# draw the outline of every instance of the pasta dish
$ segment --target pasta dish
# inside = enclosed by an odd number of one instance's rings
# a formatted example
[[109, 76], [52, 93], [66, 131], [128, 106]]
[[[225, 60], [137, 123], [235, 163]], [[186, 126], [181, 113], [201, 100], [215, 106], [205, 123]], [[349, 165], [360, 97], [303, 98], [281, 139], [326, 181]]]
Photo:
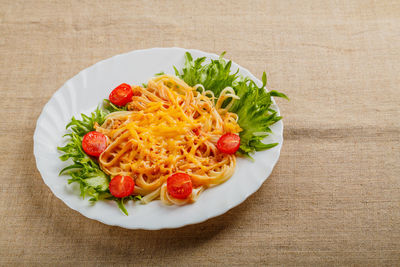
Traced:
[[[163, 203], [180, 205], [195, 201], [201, 192], [206, 188], [222, 183], [231, 177], [235, 169], [236, 159], [235, 155], [220, 152], [216, 146], [218, 140], [224, 133], [238, 133], [241, 129], [237, 123], [237, 114], [228, 112], [229, 104], [225, 108], [221, 107], [222, 103], [229, 98], [231, 102], [237, 97], [232, 88], [225, 88], [214, 105], [212, 92], [203, 90], [201, 94], [194, 88], [189, 86], [183, 81], [173, 76], [163, 75], [150, 80], [146, 88], [139, 86], [132, 86], [133, 95], [132, 101], [127, 104], [128, 111], [120, 111], [109, 114], [102, 125], [96, 127], [96, 131], [106, 135], [110, 143], [99, 158], [99, 164], [102, 170], [112, 177], [119, 175], [134, 177], [135, 185], [134, 194], [143, 195], [142, 202], [146, 203], [159, 197]], [[167, 178], [175, 173], [185, 173], [190, 176], [194, 189], [188, 198], [180, 199], [172, 197], [167, 191]]]
[[253, 159], [250, 154], [275, 147], [278, 143], [262, 143], [263, 139], [273, 131], [269, 127], [281, 119], [273, 104], [272, 96], [287, 98], [285, 94], [272, 90], [266, 91], [267, 78], [264, 71], [262, 78], [262, 84], [231, 70], [232, 61], [226, 62], [223, 58], [211, 59], [207, 62], [205, 57], [193, 59], [190, 53], [185, 53], [185, 66], [180, 71], [174, 67], [176, 76], [160, 73], [141, 86], [123, 83], [111, 90], [108, 99], [104, 99], [103, 104], [89, 115], [81, 114], [81, 119], [72, 118], [66, 127], [70, 131], [65, 135], [69, 138], [65, 146], [57, 148], [63, 153], [59, 158], [64, 161], [70, 161], [70, 165], [63, 168], [59, 173], [70, 175], [68, 183], [79, 183], [82, 197], [90, 196], [90, 201], [109, 200], [116, 201], [121, 211], [128, 215], [124, 202], [132, 200], [146, 204], [154, 200], [158, 200], [167, 205], [183, 205], [195, 202], [205, 189], [224, 183], [234, 174], [237, 155]]

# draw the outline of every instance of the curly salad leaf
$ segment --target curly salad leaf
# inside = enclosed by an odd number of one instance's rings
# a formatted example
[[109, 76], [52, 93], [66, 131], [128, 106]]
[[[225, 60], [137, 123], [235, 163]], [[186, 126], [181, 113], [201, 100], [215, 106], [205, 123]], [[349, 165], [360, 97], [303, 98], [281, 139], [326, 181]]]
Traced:
[[238, 69], [234, 74], [231, 70], [232, 61], [227, 62], [223, 59], [224, 53], [221, 54], [220, 58], [216, 60], [212, 60], [208, 63], [205, 62], [206, 57], [201, 57], [194, 60], [189, 52], [185, 53], [185, 65], [181, 72], [175, 67], [175, 75], [179, 77], [191, 86], [198, 84], [202, 84], [206, 90], [212, 91], [217, 98], [225, 87], [232, 87], [240, 99], [235, 101], [229, 110], [239, 115], [238, 123], [243, 130], [240, 134], [241, 142], [239, 152], [243, 155], [250, 157], [250, 154], [254, 152], [269, 149], [279, 144], [277, 143], [265, 144], [261, 141], [271, 133], [270, 126], [282, 118], [271, 106], [273, 104], [271, 96], [280, 97], [287, 99], [289, 98], [284, 94], [273, 90], [268, 92], [264, 89], [267, 83], [266, 73], [264, 72], [262, 78], [263, 85], [259, 88], [254, 81], [247, 77], [243, 77], [238, 74]]
[[128, 215], [128, 213], [123, 203], [128, 200], [140, 200], [141, 196], [132, 196], [127, 198], [121, 199], [116, 198], [110, 194], [109, 187], [110, 177], [101, 170], [96, 160], [85, 153], [82, 148], [82, 140], [84, 135], [91, 131], [95, 131], [94, 127], [96, 123], [100, 125], [104, 122], [107, 114], [127, 109], [124, 107], [118, 107], [112, 104], [109, 100], [105, 99], [103, 103], [103, 109], [98, 107], [90, 116], [81, 113], [82, 120], [79, 120], [72, 116], [71, 122], [65, 127], [71, 131], [65, 135], [69, 139], [66, 145], [57, 149], [64, 154], [59, 158], [63, 161], [71, 160], [72, 164], [61, 170], [60, 175], [70, 175], [71, 177], [68, 181], [69, 184], [74, 183], [78, 183], [80, 186], [81, 196], [83, 197], [89, 196], [91, 202], [95, 202], [101, 199], [107, 199], [116, 201], [121, 211]]
[[82, 146], [82, 138], [87, 133], [94, 130], [95, 123], [101, 124], [104, 122], [106, 114], [102, 109], [98, 108], [89, 116], [81, 114], [83, 120], [79, 120], [72, 116], [71, 122], [65, 127], [68, 128], [72, 131], [64, 136], [70, 137], [68, 143], [63, 147], [58, 147], [58, 150], [64, 153], [60, 158], [63, 161], [72, 160], [73, 164], [70, 165], [61, 170], [60, 175], [67, 174], [72, 177], [67, 181], [70, 183], [77, 182], [80, 186], [82, 197], [89, 196], [91, 197], [90, 201], [96, 201], [101, 197], [108, 196], [107, 190], [108, 190], [109, 177], [101, 170], [96, 162], [83, 151]]
[[126, 111], [127, 109], [127, 107], [126, 106], [122, 107], [119, 107], [113, 104], [110, 100], [106, 99], [104, 99], [103, 102], [103, 107], [110, 113], [118, 111]]

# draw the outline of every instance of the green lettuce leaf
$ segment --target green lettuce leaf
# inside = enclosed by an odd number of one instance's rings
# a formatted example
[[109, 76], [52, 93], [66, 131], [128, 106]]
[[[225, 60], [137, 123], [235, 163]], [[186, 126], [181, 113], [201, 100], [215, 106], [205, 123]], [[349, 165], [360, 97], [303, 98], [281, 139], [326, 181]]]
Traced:
[[208, 64], [205, 57], [198, 58], [194, 61], [191, 54], [186, 51], [185, 58], [185, 65], [181, 71], [174, 67], [176, 76], [178, 76], [191, 86], [198, 84], [202, 84], [206, 90], [212, 91], [217, 98], [225, 87], [232, 87], [240, 99], [235, 101], [231, 107], [230, 111], [238, 114], [238, 123], [243, 130], [240, 134], [241, 142], [239, 153], [246, 156], [250, 157], [250, 154], [259, 151], [269, 149], [279, 144], [277, 143], [265, 144], [261, 141], [270, 134], [272, 129], [268, 128], [282, 118], [271, 106], [273, 103], [271, 97], [273, 96], [288, 99], [286, 95], [275, 90], [267, 92], [265, 88], [267, 81], [266, 73], [264, 72], [262, 78], [263, 84], [259, 88], [254, 81], [249, 78], [238, 75], [238, 70], [234, 72], [231, 69], [232, 61], [227, 62], [223, 59], [224, 53], [216, 60], [212, 59]]
[[[82, 140], [84, 135], [89, 132], [95, 130], [94, 126], [97, 122], [100, 126], [104, 122], [106, 115], [112, 112], [126, 110], [126, 107], [118, 107], [114, 105], [107, 100], [104, 100], [103, 107], [105, 109], [98, 108], [88, 116], [84, 114], [81, 114], [82, 119], [80, 120], [72, 117], [71, 122], [65, 127], [71, 131], [71, 132], [65, 135], [69, 139], [66, 145], [57, 149], [64, 154], [59, 157], [63, 161], [71, 160], [72, 163], [60, 171], [60, 175], [67, 175], [71, 176], [67, 183], [78, 183], [80, 187], [81, 195], [84, 198], [89, 195], [91, 202], [95, 202], [101, 199], [111, 199], [117, 202], [118, 206], [124, 214], [129, 215], [123, 204], [124, 200], [116, 198], [111, 195], [109, 191], [109, 187], [110, 177], [101, 170], [96, 159], [89, 156], [82, 150]], [[127, 200], [138, 200], [140, 196], [134, 196], [124, 199]]]
[[107, 110], [110, 113], [118, 111], [126, 111], [127, 109], [127, 107], [125, 106], [121, 107], [117, 106], [112, 103], [111, 102], [110, 100], [106, 99], [104, 99], [103, 102], [103, 108]]
[[81, 197], [91, 196], [91, 201], [97, 201], [101, 197], [108, 194], [109, 177], [99, 168], [99, 166], [95, 160], [88, 156], [83, 150], [81, 144], [83, 137], [73, 132], [69, 134], [69, 142], [63, 147], [58, 147], [58, 150], [64, 153], [60, 158], [62, 161], [72, 160], [73, 163], [61, 170], [60, 175], [66, 174], [71, 176], [67, 183], [77, 182], [80, 185]]

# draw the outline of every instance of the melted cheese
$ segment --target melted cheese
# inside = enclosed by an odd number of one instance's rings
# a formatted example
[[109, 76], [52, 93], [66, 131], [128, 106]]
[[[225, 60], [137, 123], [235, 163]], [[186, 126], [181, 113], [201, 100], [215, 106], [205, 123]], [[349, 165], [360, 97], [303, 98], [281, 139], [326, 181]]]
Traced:
[[226, 132], [237, 133], [241, 130], [237, 123], [237, 116], [221, 108], [220, 104], [228, 97], [234, 98], [231, 91], [225, 94], [225, 98], [218, 99], [216, 107], [211, 99], [195, 90], [176, 77], [164, 75], [150, 80], [147, 88], [133, 86], [134, 95], [132, 102], [127, 105], [130, 111], [111, 113], [103, 125], [96, 129], [109, 137], [110, 144], [99, 158], [101, 168], [111, 176], [120, 175], [129, 175], [135, 179], [136, 186], [135, 193], [145, 195], [144, 203], [158, 197], [167, 204], [182, 204], [182, 200], [175, 200], [168, 196], [163, 195], [166, 191], [162, 188], [170, 174], [178, 172], [184, 172], [189, 174], [196, 189], [190, 199], [186, 201], [193, 201], [197, 198], [201, 191], [210, 186], [216, 185], [226, 180], [232, 175], [235, 165], [235, 156], [220, 153], [215, 145], [219, 137]]

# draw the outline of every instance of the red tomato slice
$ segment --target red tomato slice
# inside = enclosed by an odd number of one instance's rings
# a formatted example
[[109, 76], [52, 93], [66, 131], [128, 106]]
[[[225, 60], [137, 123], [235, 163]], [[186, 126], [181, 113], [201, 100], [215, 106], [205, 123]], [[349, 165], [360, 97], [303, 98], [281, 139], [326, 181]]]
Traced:
[[109, 96], [109, 100], [115, 105], [120, 106], [125, 106], [128, 102], [132, 101], [133, 93], [131, 86], [125, 83], [123, 83], [117, 87], [111, 92]]
[[135, 184], [133, 178], [129, 176], [125, 176], [117, 175], [119, 176], [115, 176], [110, 182], [109, 185], [109, 189], [112, 195], [118, 198], [121, 198], [126, 197], [132, 194], [134, 190]]
[[82, 147], [86, 154], [97, 157], [106, 149], [107, 145], [107, 140], [106, 136], [101, 133], [94, 131], [88, 133], [83, 137], [82, 142]]
[[195, 128], [191, 130], [193, 131], [193, 133], [197, 136], [201, 135], [200, 134], [200, 128]]
[[168, 194], [174, 198], [179, 199], [186, 199], [192, 192], [192, 182], [190, 176], [184, 173], [177, 173], [170, 176], [167, 180], [167, 188]]
[[239, 149], [240, 145], [240, 139], [239, 135], [231, 133], [227, 133], [222, 136], [219, 139], [217, 143], [217, 148], [222, 152], [228, 154], [233, 154]]

